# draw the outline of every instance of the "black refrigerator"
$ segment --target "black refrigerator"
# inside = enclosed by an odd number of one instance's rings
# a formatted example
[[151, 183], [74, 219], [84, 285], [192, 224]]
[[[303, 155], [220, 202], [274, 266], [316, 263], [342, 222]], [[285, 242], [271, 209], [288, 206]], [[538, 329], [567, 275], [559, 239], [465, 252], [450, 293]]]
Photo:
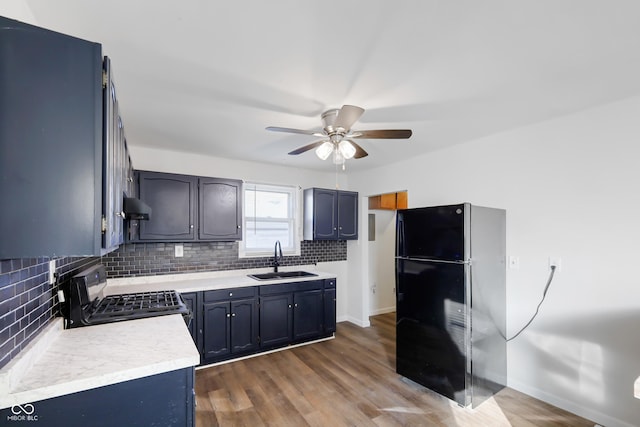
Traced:
[[505, 239], [506, 211], [501, 209], [464, 204], [398, 210], [396, 228], [396, 341], [396, 369], [398, 374], [453, 400], [462, 406], [476, 406], [506, 385], [506, 294]]

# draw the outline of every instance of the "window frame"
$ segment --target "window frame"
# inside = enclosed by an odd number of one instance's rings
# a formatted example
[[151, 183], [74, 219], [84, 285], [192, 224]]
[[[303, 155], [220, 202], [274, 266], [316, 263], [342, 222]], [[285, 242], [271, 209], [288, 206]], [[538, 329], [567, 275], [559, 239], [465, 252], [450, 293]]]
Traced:
[[[254, 220], [255, 216], [250, 216], [245, 203], [246, 193], [248, 191], [283, 192], [288, 193], [291, 198], [291, 204], [288, 209], [291, 213], [291, 217], [286, 220], [292, 222], [293, 234], [293, 247], [282, 247], [283, 256], [300, 256], [301, 252], [302, 228], [302, 190], [300, 186], [293, 185], [275, 184], [250, 181], [245, 181], [243, 186], [242, 199], [244, 205], [242, 217], [242, 239], [239, 243], [238, 248], [238, 254], [239, 258], [247, 258], [272, 257], [274, 253], [274, 247], [255, 249], [246, 249], [246, 234], [249, 229], [247, 226], [248, 221]], [[282, 219], [262, 218], [258, 217], [257, 219], [267, 222], [282, 222]]]

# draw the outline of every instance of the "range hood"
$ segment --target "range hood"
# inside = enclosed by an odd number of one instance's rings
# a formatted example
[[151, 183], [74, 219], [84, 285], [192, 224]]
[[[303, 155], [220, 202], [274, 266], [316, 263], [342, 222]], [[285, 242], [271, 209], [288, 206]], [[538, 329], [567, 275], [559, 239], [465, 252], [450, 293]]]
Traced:
[[151, 215], [152, 209], [146, 204], [140, 200], [136, 198], [125, 197], [124, 199], [123, 206], [124, 218], [131, 220], [149, 220]]

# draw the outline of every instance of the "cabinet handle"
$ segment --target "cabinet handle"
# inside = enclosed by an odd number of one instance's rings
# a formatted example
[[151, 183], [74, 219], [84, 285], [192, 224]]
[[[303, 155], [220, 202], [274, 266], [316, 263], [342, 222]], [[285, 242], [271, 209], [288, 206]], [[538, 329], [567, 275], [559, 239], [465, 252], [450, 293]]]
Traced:
[[231, 291], [229, 294], [230, 297], [234, 295], [233, 294]]
[[298, 307], [298, 306], [297, 302], [295, 305], [294, 303], [294, 307]]
[[236, 314], [234, 313], [230, 316], [235, 317], [236, 317]]
[[241, 225], [238, 225], [237, 228], [240, 229], [241, 227]]
[[194, 227], [194, 225], [190, 225], [190, 229], [193, 229]]
[[226, 315], [227, 318], [231, 317], [231, 316], [228, 312]]
[[288, 308], [292, 308], [292, 305], [290, 304], [289, 303]]

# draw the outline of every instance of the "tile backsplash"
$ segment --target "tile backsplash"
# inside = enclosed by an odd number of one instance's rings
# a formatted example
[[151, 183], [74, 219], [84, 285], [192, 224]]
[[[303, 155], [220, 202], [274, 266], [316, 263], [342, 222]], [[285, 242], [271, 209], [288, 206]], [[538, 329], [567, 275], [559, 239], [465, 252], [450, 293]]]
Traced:
[[[49, 258], [35, 258], [33, 259], [20, 259], [0, 260], [0, 368], [5, 365], [21, 351], [50, 321], [59, 311], [57, 294], [58, 285], [48, 283], [49, 269]], [[74, 273], [100, 262], [99, 258], [68, 257], [55, 259], [58, 284], [66, 283]]]
[[[238, 258], [238, 242], [195, 242], [191, 243], [180, 243], [183, 247], [183, 257], [175, 257], [175, 243], [132, 243], [123, 245], [117, 250], [103, 257], [102, 262], [106, 267], [109, 278], [183, 273], [194, 272], [244, 269], [268, 267], [272, 265], [273, 257], [247, 258]], [[342, 261], [347, 259], [347, 241], [301, 241], [301, 256], [285, 256], [281, 265], [286, 266], [313, 264], [319, 262]]]

